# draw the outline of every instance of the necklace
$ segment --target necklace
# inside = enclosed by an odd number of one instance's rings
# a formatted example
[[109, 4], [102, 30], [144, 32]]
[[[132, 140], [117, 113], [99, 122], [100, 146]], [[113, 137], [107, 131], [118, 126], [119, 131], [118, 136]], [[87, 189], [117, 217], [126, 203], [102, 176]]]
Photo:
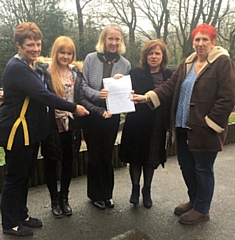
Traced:
[[108, 61], [105, 56], [106, 55], [102, 55], [102, 57], [105, 63], [110, 64], [114, 64], [112, 63], [116, 62], [117, 59], [115, 57], [112, 61]]

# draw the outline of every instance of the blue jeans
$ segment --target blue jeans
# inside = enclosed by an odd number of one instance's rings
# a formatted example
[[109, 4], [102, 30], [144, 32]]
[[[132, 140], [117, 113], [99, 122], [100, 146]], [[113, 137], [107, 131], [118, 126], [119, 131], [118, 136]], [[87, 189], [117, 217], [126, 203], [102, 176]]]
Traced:
[[187, 143], [187, 130], [179, 128], [177, 131], [177, 152], [178, 160], [183, 177], [185, 182], [188, 189], [188, 193], [190, 201], [193, 205], [193, 208], [199, 212], [204, 213], [209, 212], [214, 190], [214, 162], [218, 152], [195, 152], [189, 151]]

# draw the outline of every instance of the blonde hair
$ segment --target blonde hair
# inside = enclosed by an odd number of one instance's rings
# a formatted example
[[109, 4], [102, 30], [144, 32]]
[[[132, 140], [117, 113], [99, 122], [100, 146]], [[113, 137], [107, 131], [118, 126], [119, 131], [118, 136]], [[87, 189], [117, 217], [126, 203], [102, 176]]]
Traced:
[[59, 70], [60, 67], [59, 66], [57, 59], [58, 52], [64, 49], [67, 49], [73, 53], [73, 57], [71, 62], [75, 61], [76, 59], [76, 49], [73, 41], [70, 37], [64, 36], [60, 36], [55, 40], [51, 50], [51, 62], [50, 71], [52, 86], [54, 92], [59, 96], [63, 97], [64, 95], [64, 88], [62, 83], [60, 79], [61, 79], [60, 73]]
[[51, 58], [40, 56], [34, 61], [34, 64], [41, 63], [47, 63], [51, 62]]
[[118, 24], [114, 23], [109, 23], [111, 24], [107, 24], [101, 32], [99, 36], [98, 42], [96, 46], [96, 50], [101, 53], [104, 53], [105, 51], [105, 40], [109, 31], [112, 29], [119, 31], [121, 34], [121, 42], [118, 49], [118, 54], [122, 54], [125, 53], [126, 49], [125, 44], [123, 38], [123, 32], [121, 28]]

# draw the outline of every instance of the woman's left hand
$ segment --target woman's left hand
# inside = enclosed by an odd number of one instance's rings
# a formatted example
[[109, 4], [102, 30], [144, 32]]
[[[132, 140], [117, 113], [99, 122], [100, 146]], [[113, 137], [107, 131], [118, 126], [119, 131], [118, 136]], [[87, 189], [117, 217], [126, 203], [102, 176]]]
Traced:
[[123, 77], [123, 75], [121, 74], [115, 74], [113, 78], [115, 79], [119, 79]]
[[105, 111], [102, 116], [106, 119], [109, 118], [113, 117], [112, 116], [112, 113], [108, 112], [110, 111]]

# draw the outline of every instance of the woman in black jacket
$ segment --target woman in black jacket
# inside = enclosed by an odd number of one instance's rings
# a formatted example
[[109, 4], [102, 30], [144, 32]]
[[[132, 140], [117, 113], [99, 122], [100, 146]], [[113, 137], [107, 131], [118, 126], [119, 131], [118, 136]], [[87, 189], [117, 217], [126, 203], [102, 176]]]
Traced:
[[[124, 162], [130, 163], [129, 169], [132, 183], [132, 194], [130, 200], [131, 203], [135, 204], [139, 204], [140, 178], [143, 170], [144, 184], [142, 190], [144, 206], [149, 209], [152, 205], [152, 202], [150, 193], [150, 189], [154, 171], [161, 163], [163, 167], [166, 160], [166, 151], [165, 147], [166, 143], [166, 135], [169, 124], [169, 117], [170, 101], [168, 101], [158, 109], [153, 111], [146, 105], [136, 105], [136, 112], [128, 113], [126, 119], [122, 135], [120, 153], [120, 159]], [[172, 71], [166, 68], [168, 62], [167, 47], [161, 40], [157, 39], [148, 41], [144, 46], [141, 52], [140, 67], [131, 70], [130, 72], [132, 83], [132, 87], [136, 94], [142, 94], [157, 87], [170, 77], [172, 75]]]
[[0, 108], [0, 146], [4, 146], [6, 164], [5, 169], [5, 181], [2, 193], [1, 209], [3, 233], [19, 236], [28, 236], [33, 234], [32, 230], [27, 227], [41, 227], [42, 223], [39, 219], [30, 217], [27, 206], [28, 181], [36, 160], [38, 147], [39, 142], [47, 137], [50, 128], [48, 118], [48, 111], [50, 107], [59, 109], [82, 115], [90, 114], [84, 107], [67, 101], [48, 91], [37, 73], [33, 69], [34, 63], [41, 51], [41, 47], [42, 33], [35, 23], [27, 22], [23, 22], [17, 26], [14, 32], [14, 39], [19, 52], [10, 59], [3, 73], [3, 80], [4, 100]]

